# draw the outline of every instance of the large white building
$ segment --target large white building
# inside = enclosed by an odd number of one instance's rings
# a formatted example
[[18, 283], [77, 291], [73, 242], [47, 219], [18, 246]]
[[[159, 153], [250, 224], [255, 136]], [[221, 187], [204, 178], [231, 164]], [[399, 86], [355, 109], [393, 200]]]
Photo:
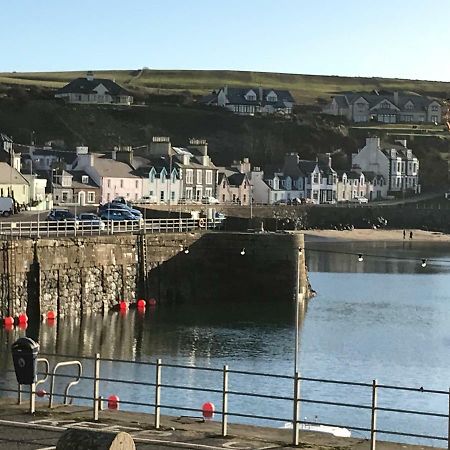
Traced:
[[392, 193], [399, 192], [405, 192], [420, 193], [419, 174], [419, 160], [407, 146], [407, 140], [397, 140], [395, 144], [382, 144], [378, 137], [366, 138], [366, 145], [357, 153], [352, 155], [352, 165], [364, 171], [368, 171], [383, 176], [387, 183], [387, 190]]

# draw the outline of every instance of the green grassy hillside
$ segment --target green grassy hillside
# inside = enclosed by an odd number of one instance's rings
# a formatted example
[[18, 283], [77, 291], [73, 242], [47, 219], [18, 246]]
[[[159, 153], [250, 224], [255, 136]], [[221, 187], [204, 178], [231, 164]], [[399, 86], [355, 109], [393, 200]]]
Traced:
[[[314, 103], [318, 98], [325, 99], [336, 93], [346, 91], [369, 91], [375, 89], [382, 89], [412, 91], [444, 98], [450, 97], [450, 83], [444, 82], [381, 78], [369, 78], [287, 74], [241, 71], [233, 71], [157, 70], [144, 69], [140, 70], [96, 71], [94, 76], [114, 79], [128, 89], [144, 93], [174, 93], [188, 91], [194, 94], [204, 94], [215, 88], [225, 85], [236, 86], [260, 85], [269, 87], [289, 89], [299, 103]], [[58, 88], [75, 78], [85, 76], [85, 71], [69, 72], [0, 73], [0, 84], [35, 86], [51, 88]]]

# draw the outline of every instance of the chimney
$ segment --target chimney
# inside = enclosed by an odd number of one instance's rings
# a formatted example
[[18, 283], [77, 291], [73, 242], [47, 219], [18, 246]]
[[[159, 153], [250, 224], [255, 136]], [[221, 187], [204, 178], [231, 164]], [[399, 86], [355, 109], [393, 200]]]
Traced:
[[92, 71], [88, 71], [86, 75], [86, 79], [89, 81], [93, 81], [94, 80], [94, 76]]
[[172, 148], [171, 145], [170, 139], [169, 137], [161, 136], [154, 136], [150, 145], [150, 155], [153, 156], [169, 156], [171, 153]]
[[127, 164], [131, 166], [132, 166], [133, 160], [133, 151], [131, 146], [123, 146], [120, 150], [116, 151], [116, 160]]
[[192, 149], [197, 150], [201, 153], [202, 156], [207, 156], [208, 154], [208, 145], [206, 140], [205, 139], [201, 139], [191, 138], [189, 141], [188, 149]]
[[395, 91], [393, 95], [393, 102], [397, 107], [399, 104], [399, 95], [398, 91]]

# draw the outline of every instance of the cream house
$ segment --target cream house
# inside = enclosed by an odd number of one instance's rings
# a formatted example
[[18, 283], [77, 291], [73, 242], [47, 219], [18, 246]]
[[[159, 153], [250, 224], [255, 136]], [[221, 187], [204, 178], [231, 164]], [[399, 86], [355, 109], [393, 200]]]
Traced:
[[131, 94], [112, 80], [94, 77], [92, 72], [88, 72], [85, 78], [77, 78], [56, 92], [55, 98], [60, 98], [69, 103], [104, 104], [131, 105], [133, 101]]
[[4, 162], [0, 162], [0, 197], [12, 197], [18, 204], [28, 204], [30, 200], [30, 196], [29, 183], [19, 171]]

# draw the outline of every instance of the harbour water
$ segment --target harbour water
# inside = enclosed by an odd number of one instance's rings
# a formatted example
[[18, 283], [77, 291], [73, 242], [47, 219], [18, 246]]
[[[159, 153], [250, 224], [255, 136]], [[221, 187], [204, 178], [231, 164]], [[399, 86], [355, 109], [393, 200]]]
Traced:
[[[375, 379], [382, 384], [448, 391], [450, 368], [450, 248], [442, 244], [366, 242], [362, 243], [330, 242], [309, 240], [306, 245], [310, 280], [318, 295], [309, 303], [301, 321], [299, 367], [303, 377], [370, 383]], [[42, 324], [38, 333], [42, 352], [92, 357], [98, 351], [104, 358], [150, 361], [160, 358], [166, 363], [219, 368], [228, 363], [230, 369], [292, 375], [294, 368], [294, 308], [291, 299], [263, 299], [259, 304], [249, 304], [237, 292], [226, 304], [192, 305], [188, 303], [149, 309], [143, 315], [132, 309], [125, 316], [115, 312], [104, 316], [89, 316], [78, 320], [67, 318], [52, 326]], [[379, 412], [378, 428], [446, 437], [447, 425], [446, 419], [394, 413]], [[346, 426], [370, 427], [370, 411], [305, 403], [300, 414], [303, 419]], [[304, 381], [301, 398], [370, 405], [371, 389]], [[448, 413], [448, 396], [427, 394], [418, 392], [380, 391], [379, 402], [382, 406]], [[230, 411], [291, 418], [292, 406], [287, 402], [236, 397], [230, 398]], [[230, 389], [291, 396], [293, 385], [281, 381], [271, 382], [235, 375], [230, 378]], [[0, 331], [0, 388], [16, 388], [8, 351], [12, 342], [20, 336], [34, 332], [30, 330]], [[102, 364], [102, 377], [153, 382], [153, 375], [150, 367], [111, 362]], [[221, 387], [221, 373], [170, 371], [164, 373], [166, 383], [215, 387]], [[163, 400], [165, 404], [199, 408], [205, 400], [220, 404], [220, 395], [165, 390]], [[125, 401], [154, 401], [141, 385], [119, 385], [104, 382], [101, 395], [117, 394]], [[445, 442], [383, 435], [378, 438], [445, 446]], [[273, 422], [238, 419], [242, 422], [282, 426], [284, 421]], [[80, 384], [74, 394], [91, 395], [91, 386], [84, 388]], [[91, 361], [86, 361], [85, 373], [91, 375]], [[133, 409], [151, 412], [150, 408], [142, 406]], [[358, 254], [363, 254], [363, 262], [358, 261]]]

